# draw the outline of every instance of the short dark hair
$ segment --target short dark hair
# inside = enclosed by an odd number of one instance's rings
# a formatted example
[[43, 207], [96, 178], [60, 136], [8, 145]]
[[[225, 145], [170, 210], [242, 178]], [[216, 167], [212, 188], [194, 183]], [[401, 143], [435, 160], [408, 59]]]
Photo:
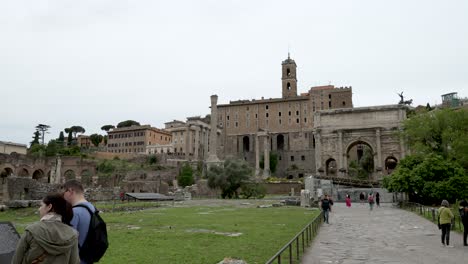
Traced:
[[69, 190], [67, 189], [72, 189], [77, 192], [80, 193], [84, 193], [84, 189], [80, 181], [72, 179], [66, 182], [62, 185], [62, 189]]
[[73, 216], [73, 212], [72, 205], [65, 200], [63, 196], [63, 194], [57, 193], [49, 193], [42, 200], [44, 204], [48, 205], [52, 205], [51, 212], [54, 212], [62, 216], [62, 222], [68, 225], [70, 225], [70, 221], [72, 220]]

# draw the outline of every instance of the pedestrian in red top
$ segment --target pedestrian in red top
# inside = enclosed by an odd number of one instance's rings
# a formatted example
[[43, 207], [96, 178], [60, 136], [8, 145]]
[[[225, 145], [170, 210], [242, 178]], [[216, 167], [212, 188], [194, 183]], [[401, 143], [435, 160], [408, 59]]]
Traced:
[[351, 199], [349, 194], [347, 194], [345, 199], [346, 205], [348, 208], [351, 207]]

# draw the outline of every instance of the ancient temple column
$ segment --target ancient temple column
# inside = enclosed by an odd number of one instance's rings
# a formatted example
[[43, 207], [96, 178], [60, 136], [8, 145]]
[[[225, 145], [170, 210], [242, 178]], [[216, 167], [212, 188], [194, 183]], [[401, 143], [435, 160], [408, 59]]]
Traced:
[[211, 126], [210, 137], [210, 141], [209, 156], [207, 160], [207, 161], [211, 162], [215, 162], [219, 161], [219, 160], [216, 153], [217, 149], [217, 102], [218, 96], [216, 95], [212, 95], [211, 98], [211, 118], [210, 122]]
[[377, 163], [376, 165], [379, 170], [383, 169], [382, 168], [382, 159], [381, 142], [381, 132], [380, 128], [377, 128], [376, 131], [376, 135], [377, 159]]
[[257, 133], [255, 136], [255, 174], [257, 177], [260, 173], [260, 161], [259, 144], [259, 140], [260, 138]]
[[194, 155], [194, 159], [197, 160], [198, 160], [199, 156], [200, 138], [200, 131], [201, 131], [199, 127], [194, 127], [195, 138], [195, 142], [194, 146], [195, 148]]
[[264, 167], [263, 176], [265, 177], [269, 177], [270, 175], [270, 167], [269, 160], [270, 162], [269, 155], [270, 151], [269, 142], [269, 138], [267, 133], [264, 137]]

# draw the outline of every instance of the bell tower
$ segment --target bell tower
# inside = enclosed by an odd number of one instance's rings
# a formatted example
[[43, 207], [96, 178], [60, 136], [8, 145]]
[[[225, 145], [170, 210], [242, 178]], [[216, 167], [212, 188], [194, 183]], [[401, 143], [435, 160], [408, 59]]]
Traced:
[[297, 96], [297, 88], [296, 69], [297, 67], [295, 61], [290, 58], [290, 55], [288, 51], [288, 58], [282, 62], [282, 97], [284, 98], [295, 97]]

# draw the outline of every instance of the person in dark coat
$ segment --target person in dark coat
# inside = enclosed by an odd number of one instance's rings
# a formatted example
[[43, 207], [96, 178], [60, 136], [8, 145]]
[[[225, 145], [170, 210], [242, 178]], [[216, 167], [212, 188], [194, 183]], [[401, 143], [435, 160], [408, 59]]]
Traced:
[[463, 225], [464, 229], [463, 236], [463, 242], [464, 246], [468, 246], [467, 240], [468, 234], [468, 202], [465, 200], [464, 200], [460, 202], [460, 206], [459, 210]]

